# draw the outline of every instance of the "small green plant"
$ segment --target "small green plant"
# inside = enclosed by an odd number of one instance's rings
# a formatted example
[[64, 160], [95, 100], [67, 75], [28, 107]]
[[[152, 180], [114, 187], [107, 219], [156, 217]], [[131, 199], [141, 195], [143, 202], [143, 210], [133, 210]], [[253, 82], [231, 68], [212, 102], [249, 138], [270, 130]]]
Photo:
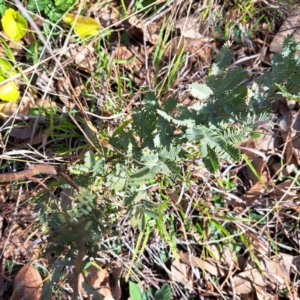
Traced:
[[76, 0], [45, 0], [39, 1], [33, 0], [29, 0], [27, 4], [27, 9], [32, 12], [37, 13], [37, 12], [41, 13], [48, 18], [49, 18], [50, 21], [55, 22], [59, 21], [66, 11], [70, 9], [76, 2]]
[[130, 298], [133, 300], [148, 300], [152, 299], [157, 300], [171, 300], [172, 298], [172, 293], [171, 289], [168, 284], [164, 284], [161, 289], [155, 291], [154, 288], [150, 288], [146, 290], [143, 292], [139, 286], [135, 283], [131, 281], [129, 283], [129, 288]]
[[[53, 265], [55, 272], [47, 288], [57, 280], [61, 269], [65, 266], [74, 264], [80, 241], [85, 243], [85, 254], [91, 258], [98, 252], [111, 246], [98, 243], [103, 235], [118, 236], [112, 226], [116, 221], [116, 215], [120, 213], [120, 207], [124, 208], [124, 214], [129, 214], [132, 227], [139, 232], [131, 261], [133, 266], [136, 258], [140, 258], [145, 249], [151, 232], [156, 231], [167, 245], [174, 257], [178, 258], [176, 239], [176, 230], [173, 231], [174, 217], [170, 211], [170, 200], [162, 191], [154, 195], [148, 188], [150, 184], [163, 189], [167, 186], [173, 186], [176, 179], [188, 184], [188, 180], [183, 176], [181, 170], [182, 163], [186, 160], [201, 157], [206, 167], [213, 172], [219, 169], [220, 160], [239, 159], [239, 150], [234, 146], [235, 142], [243, 140], [255, 132], [255, 121], [260, 120], [270, 120], [268, 97], [276, 98], [283, 92], [295, 95], [299, 94], [300, 60], [295, 51], [300, 47], [293, 39], [289, 38], [284, 42], [282, 55], [275, 55], [273, 59], [274, 68], [263, 75], [259, 83], [255, 83], [250, 87], [244, 86], [243, 81], [248, 74], [240, 68], [231, 68], [232, 54], [228, 47], [222, 48], [216, 58], [205, 84], [193, 83], [190, 88], [191, 94], [199, 100], [195, 105], [189, 108], [181, 104], [174, 98], [170, 98], [160, 106], [154, 93], [150, 92], [145, 94], [142, 104], [132, 112], [131, 119], [125, 120], [107, 140], [112, 147], [103, 149], [103, 155], [95, 155], [91, 152], [87, 152], [83, 164], [78, 164], [70, 168], [70, 172], [75, 175], [73, 181], [79, 187], [73, 196], [74, 205], [62, 211], [54, 207], [50, 218], [46, 218], [47, 206], [40, 205], [42, 223], [48, 225], [49, 237], [49, 246], [47, 252], [55, 250], [57, 257], [64, 257]], [[238, 237], [247, 248], [249, 243], [242, 235], [241, 231], [232, 221], [249, 221], [246, 219], [236, 218], [229, 213], [215, 218], [207, 206], [202, 206], [199, 202], [199, 211], [207, 220], [206, 225], [189, 223], [189, 227], [199, 234], [200, 239], [227, 239], [234, 244], [234, 235]], [[143, 291], [132, 281], [130, 295], [133, 300], [136, 294], [147, 299], [152, 295], [156, 300], [161, 290], [154, 292]], [[229, 181], [218, 182], [225, 190], [233, 188]], [[189, 153], [187, 144], [198, 150]], [[222, 199], [215, 198], [221, 210]], [[71, 187], [64, 183], [61, 188]], [[114, 204], [111, 199], [119, 199]], [[263, 90], [258, 89], [259, 85], [263, 86]]]

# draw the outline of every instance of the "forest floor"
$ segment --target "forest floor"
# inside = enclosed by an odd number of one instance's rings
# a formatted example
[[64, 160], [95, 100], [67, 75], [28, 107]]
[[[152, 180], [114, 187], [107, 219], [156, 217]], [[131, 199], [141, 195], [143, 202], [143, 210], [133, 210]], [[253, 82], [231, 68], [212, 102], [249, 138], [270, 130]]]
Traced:
[[[204, 0], [78, 1], [74, 0], [12, 1], [0, 1], [1, 24], [0, 47], [0, 115], [1, 119], [0, 186], [0, 299], [13, 299], [151, 299], [300, 299], [300, 260], [299, 201], [300, 131], [299, 95], [289, 100], [280, 89], [274, 97], [268, 97], [271, 122], [254, 120], [255, 129], [234, 145], [240, 154], [237, 160], [218, 157], [214, 172], [210, 171], [202, 156], [201, 140], [195, 143], [185, 140], [180, 122], [169, 125], [183, 111], [187, 115], [202, 101], [191, 95], [191, 84], [198, 83], [203, 87], [216, 66], [216, 57], [225, 45], [233, 54], [228, 70], [240, 68], [246, 71], [246, 79], [237, 84], [244, 86], [248, 96], [255, 82], [277, 65], [274, 57], [282, 52], [284, 39], [290, 34], [300, 43], [300, 14], [296, 1]], [[183, 142], [169, 148], [161, 146], [172, 136]], [[161, 109], [169, 109], [173, 115], [165, 118]], [[7, 12], [14, 9], [10, 17]]]

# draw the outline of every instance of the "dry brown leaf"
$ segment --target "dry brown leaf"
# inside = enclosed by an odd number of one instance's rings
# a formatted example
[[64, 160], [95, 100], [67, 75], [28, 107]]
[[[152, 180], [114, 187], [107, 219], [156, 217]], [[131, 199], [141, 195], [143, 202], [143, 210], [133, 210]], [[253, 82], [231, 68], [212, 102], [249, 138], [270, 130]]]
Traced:
[[37, 133], [31, 138], [31, 137], [25, 140], [21, 143], [18, 144], [20, 145], [35, 145], [40, 144], [47, 141], [47, 139], [49, 135], [49, 131], [48, 129]]
[[300, 256], [295, 256], [297, 257], [293, 257], [292, 264], [295, 268], [295, 271], [299, 273], [300, 271]]
[[195, 17], [190, 15], [189, 17], [184, 17], [177, 20], [175, 24], [175, 28], [181, 30], [181, 33], [183, 37], [191, 39], [206, 40], [207, 40], [207, 37], [205, 37], [206, 32], [207, 33], [208, 29], [206, 25], [200, 22], [199, 17]]
[[235, 143], [235, 146], [239, 148], [240, 147], [242, 147], [241, 152], [243, 154], [247, 155], [248, 158], [252, 159], [257, 157], [257, 153], [256, 155], [253, 151], [250, 151], [250, 149], [255, 149], [255, 143], [252, 138], [250, 138], [245, 142], [241, 142]]
[[[23, 40], [21, 40], [17, 42], [10, 40], [12, 39], [7, 38], [6, 41], [7, 44], [14, 57], [18, 60], [19, 58], [24, 56], [24, 49], [23, 51], [24, 44]], [[6, 50], [3, 49], [1, 45], [0, 50], [0, 56], [3, 57], [7, 57]], [[3, 36], [7, 37], [5, 33], [2, 31]], [[1, 44], [2, 46], [2, 43]]]
[[263, 288], [256, 286], [256, 296], [258, 300], [274, 300], [274, 295], [272, 295], [266, 292], [265, 288]]
[[291, 175], [291, 174], [294, 170], [296, 166], [295, 164], [290, 164], [283, 167], [281, 162], [272, 162], [270, 166], [271, 173], [272, 175], [277, 174], [279, 174], [279, 171], [282, 176], [287, 176]]
[[38, 76], [36, 84], [44, 93], [50, 93], [55, 94], [56, 92], [56, 90], [54, 84], [53, 79], [51, 79], [51, 75], [49, 75], [44, 71]]
[[300, 41], [300, 30], [299, 26], [300, 20], [300, 16], [298, 13], [297, 15], [289, 16], [279, 30], [275, 36], [270, 46], [270, 50], [271, 52], [280, 53], [282, 52], [282, 47], [284, 39], [289, 35], [293, 35], [293, 36], [298, 44]]
[[49, 97], [45, 97], [47, 98], [39, 98], [35, 100], [35, 104], [38, 106], [41, 106], [45, 108], [56, 108], [58, 107], [56, 103], [51, 101]]
[[167, 58], [172, 57], [177, 54], [183, 49], [183, 53], [189, 53], [192, 59], [191, 63], [195, 61], [197, 56], [202, 62], [209, 63], [212, 59], [212, 49], [216, 48], [215, 47], [215, 44], [210, 44], [204, 41], [199, 39], [195, 39], [175, 37], [171, 41], [164, 53], [163, 56]]
[[30, 258], [32, 260], [39, 259], [42, 251], [40, 245], [36, 244], [36, 245], [31, 241], [27, 240], [22, 246], [22, 247], [28, 258]]
[[93, 73], [95, 70], [97, 66], [97, 60], [95, 56], [95, 52], [94, 48], [90, 45], [84, 47], [80, 46], [81, 47], [76, 46], [76, 48], [70, 48], [70, 57], [75, 57], [75, 62], [77, 66], [78, 67], [83, 70], [88, 72], [89, 73]]
[[295, 197], [297, 196], [296, 193], [291, 189], [288, 193], [287, 191], [293, 184], [293, 180], [289, 179], [286, 179], [286, 180], [280, 183], [275, 186], [274, 187], [275, 195], [278, 197], [282, 197], [284, 195], [291, 197]]
[[120, 280], [122, 269], [122, 264], [119, 262], [113, 262], [112, 265], [111, 275], [113, 276], [113, 280], [114, 281], [110, 282], [111, 290], [112, 295], [115, 300], [117, 300], [121, 299], [122, 294], [120, 286]]
[[288, 137], [291, 128], [292, 122], [293, 124], [294, 115], [291, 111], [287, 111], [278, 118], [277, 123], [280, 129], [280, 132], [284, 142], [285, 141]]
[[[143, 49], [138, 47], [131, 47], [131, 49], [126, 48], [128, 47], [122, 46], [118, 46], [115, 52], [115, 57], [120, 60], [123, 60], [128, 61], [125, 65], [124, 63], [124, 68], [128, 71], [129, 71], [132, 76], [132, 78], [136, 84], [141, 84], [145, 79], [147, 75], [145, 68], [144, 59]], [[153, 50], [149, 48], [149, 52], [147, 55]]]
[[62, 77], [58, 79], [57, 84], [57, 90], [58, 96], [61, 102], [70, 110], [71, 110], [74, 108], [75, 104], [71, 96], [72, 87], [71, 86], [71, 82]]
[[[95, 15], [98, 15], [99, 18], [103, 27], [112, 26], [110, 25], [117, 23], [119, 20], [120, 22], [120, 14], [115, 12], [117, 11], [117, 9], [111, 6], [107, 5], [106, 6], [101, 8], [101, 9], [95, 7], [94, 12]], [[102, 3], [95, 3], [94, 6], [100, 5], [102, 5]], [[94, 11], [93, 10], [92, 7], [90, 10], [89, 8], [89, 13]]]
[[289, 278], [289, 273], [284, 264], [281, 264], [280, 259], [277, 257], [273, 257], [274, 261], [272, 261], [265, 257], [261, 260], [262, 265], [264, 268], [264, 273], [272, 283], [273, 283], [280, 288], [286, 288], [286, 286], [289, 286], [290, 279]]
[[35, 104], [31, 98], [29, 97], [23, 97], [23, 99], [20, 103], [16, 102], [1, 102], [0, 105], [1, 112], [3, 117], [9, 117], [16, 113], [17, 111], [19, 116], [25, 116], [29, 115], [30, 111], [30, 108]]
[[[254, 203], [260, 200], [265, 189], [265, 186], [259, 181], [258, 181], [240, 198], [245, 202], [247, 206], [251, 206], [255, 204]], [[267, 172], [263, 172], [262, 176], [261, 174], [261, 179], [263, 182], [263, 183], [267, 184], [268, 180], [268, 176]]]
[[14, 279], [14, 293], [12, 299], [15, 300], [25, 299], [32, 300], [40, 300], [41, 295], [42, 293], [42, 289], [43, 281], [38, 271], [32, 266], [28, 264], [26, 264], [20, 269], [18, 273]]
[[[265, 165], [264, 160], [262, 157], [257, 157], [251, 160], [252, 165], [256, 171], [259, 176], [261, 176], [264, 165]], [[251, 184], [254, 184], [258, 182], [259, 180], [250, 167], [247, 164], [243, 170], [245, 178], [250, 181]]]
[[111, 291], [109, 287], [109, 274], [106, 267], [101, 267], [101, 263], [100, 262], [96, 262], [99, 267], [98, 267], [94, 265], [89, 266], [85, 271], [86, 273], [86, 282], [82, 274], [80, 274], [79, 279], [79, 290], [81, 294], [85, 297], [87, 297], [87, 293], [83, 287], [81, 283], [85, 282], [98, 291], [99, 294], [107, 299], [110, 299], [111, 295]]
[[264, 287], [265, 285], [264, 279], [262, 275], [256, 268], [254, 268], [244, 271], [233, 277], [234, 286], [235, 290], [238, 295], [245, 294], [249, 294], [255, 292], [257, 287], [260, 288]]
[[186, 264], [180, 262], [176, 260], [174, 260], [171, 265], [171, 272], [172, 280], [176, 282], [188, 282], [187, 273], [187, 268]]
[[131, 35], [135, 36], [138, 40], [143, 40], [143, 33], [145, 30], [145, 39], [152, 44], [156, 45], [158, 41], [159, 37], [159, 33], [161, 29], [160, 26], [162, 22], [162, 18], [153, 22], [150, 23], [145, 27], [147, 20], [143, 19], [139, 20], [135, 14], [128, 19], [129, 24], [133, 26], [128, 30]]
[[282, 137], [285, 142], [284, 153], [286, 163], [290, 164], [296, 162], [299, 166], [300, 162], [300, 138], [299, 134], [300, 128], [300, 113], [295, 113], [291, 111], [287, 111], [279, 118], [277, 122], [280, 128], [280, 132]]
[[171, 265], [171, 279], [175, 282], [185, 283], [184, 284], [185, 286], [192, 290], [193, 286], [193, 284], [191, 280], [189, 280], [188, 276], [187, 265], [176, 260], [174, 260]]
[[193, 256], [190, 259], [189, 253], [187, 252], [180, 251], [179, 253], [180, 261], [190, 266], [193, 265], [193, 267], [195, 267], [206, 271], [212, 275], [217, 276], [224, 276], [226, 273], [226, 267], [221, 265], [220, 263], [212, 259], [208, 258], [206, 259], [208, 260], [204, 260], [200, 258]]
[[253, 291], [252, 293], [246, 294], [242, 294], [241, 296], [241, 300], [255, 300], [255, 294]]
[[236, 262], [237, 260], [236, 256], [234, 254], [230, 249], [229, 247], [225, 246], [224, 245], [221, 249], [214, 244], [208, 245], [206, 245], [206, 247], [214, 256], [217, 261], [225, 265], [229, 265], [228, 266], [232, 264], [232, 262]]
[[30, 30], [28, 31], [27, 31], [24, 37], [23, 36], [23, 40], [27, 43], [25, 44], [29, 46], [35, 44], [36, 42], [36, 37], [34, 31]]
[[258, 231], [256, 234], [249, 232], [248, 232], [244, 234], [247, 238], [251, 238], [252, 241], [251, 244], [253, 247], [257, 256], [259, 257], [263, 257], [267, 255], [269, 251], [270, 247], [269, 243], [265, 238], [264, 240], [262, 236], [261, 238]]
[[266, 154], [274, 153], [275, 143], [275, 134], [269, 122], [263, 122], [264, 123], [259, 125], [258, 133], [261, 135], [256, 139], [254, 141], [255, 145], [255, 149], [256, 149]]
[[9, 135], [12, 137], [14, 137], [20, 139], [26, 139], [31, 137], [32, 133], [32, 127], [20, 125], [17, 127], [13, 127], [10, 131]]

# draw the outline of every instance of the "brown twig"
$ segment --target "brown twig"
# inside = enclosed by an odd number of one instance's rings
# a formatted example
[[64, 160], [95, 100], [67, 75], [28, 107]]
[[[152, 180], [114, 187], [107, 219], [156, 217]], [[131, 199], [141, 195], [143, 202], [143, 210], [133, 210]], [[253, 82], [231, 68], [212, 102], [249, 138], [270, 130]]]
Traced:
[[54, 176], [57, 175], [57, 171], [56, 167], [51, 165], [45, 164], [36, 164], [38, 165], [33, 165], [31, 166], [27, 169], [26, 170], [14, 173], [0, 174], [0, 183], [10, 182], [15, 181], [19, 181], [34, 177], [34, 176], [42, 173], [45, 174]]
[[82, 270], [82, 262], [84, 258], [86, 251], [85, 247], [84, 238], [82, 237], [80, 237], [78, 243], [78, 253], [76, 262], [74, 268], [73, 287], [73, 291], [72, 300], [77, 300], [77, 299], [79, 292], [79, 276]]

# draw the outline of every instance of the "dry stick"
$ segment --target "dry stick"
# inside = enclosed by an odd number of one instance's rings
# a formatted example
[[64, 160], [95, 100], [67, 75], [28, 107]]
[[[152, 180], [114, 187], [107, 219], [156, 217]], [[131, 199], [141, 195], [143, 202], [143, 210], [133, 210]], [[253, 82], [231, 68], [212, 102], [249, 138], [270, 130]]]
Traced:
[[79, 237], [78, 246], [78, 253], [76, 262], [74, 267], [73, 286], [73, 291], [72, 300], [77, 300], [77, 299], [79, 292], [79, 276], [81, 272], [82, 268], [82, 262], [85, 256], [86, 251], [85, 246], [84, 239], [81, 235], [81, 237]]

